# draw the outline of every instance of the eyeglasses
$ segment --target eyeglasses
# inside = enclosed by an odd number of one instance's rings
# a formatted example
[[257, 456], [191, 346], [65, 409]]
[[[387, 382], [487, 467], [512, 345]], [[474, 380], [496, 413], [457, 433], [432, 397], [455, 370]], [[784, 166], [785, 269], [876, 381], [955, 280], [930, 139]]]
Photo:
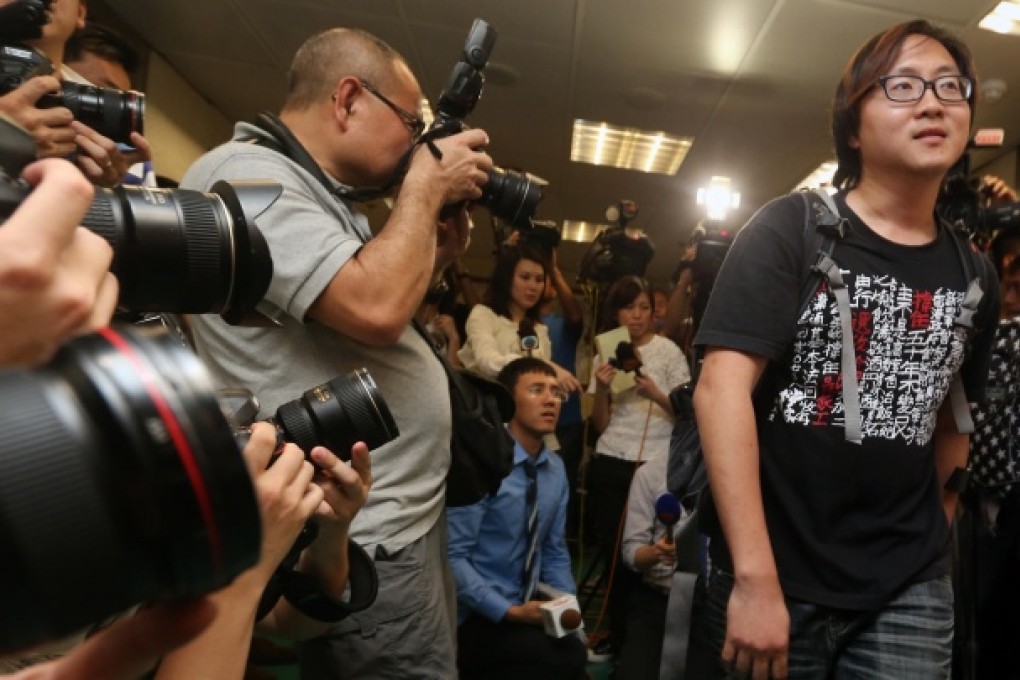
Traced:
[[529, 386], [527, 390], [528, 395], [533, 398], [541, 398], [548, 392], [553, 398], [561, 402], [567, 401], [569, 395], [557, 386], [549, 386], [537, 383]]
[[947, 75], [928, 80], [920, 76], [912, 75], [891, 75], [879, 78], [878, 83], [889, 100], [904, 103], [920, 101], [929, 87], [940, 101], [953, 103], [966, 101], [972, 93], [973, 83], [970, 78], [960, 75]]
[[396, 114], [411, 132], [413, 139], [417, 139], [424, 131], [426, 124], [422, 118], [404, 109], [379, 92], [376, 88], [366, 81], [361, 80], [362, 87], [379, 99]]

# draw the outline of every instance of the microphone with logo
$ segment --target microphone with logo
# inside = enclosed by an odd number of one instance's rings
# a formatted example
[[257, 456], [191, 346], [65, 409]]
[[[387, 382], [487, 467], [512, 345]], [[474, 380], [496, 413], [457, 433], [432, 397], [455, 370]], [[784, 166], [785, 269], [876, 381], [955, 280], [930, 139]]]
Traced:
[[656, 499], [655, 506], [656, 518], [667, 528], [665, 539], [667, 544], [673, 544], [673, 528], [682, 516], [682, 509], [679, 500], [676, 495], [670, 492], [665, 492]]

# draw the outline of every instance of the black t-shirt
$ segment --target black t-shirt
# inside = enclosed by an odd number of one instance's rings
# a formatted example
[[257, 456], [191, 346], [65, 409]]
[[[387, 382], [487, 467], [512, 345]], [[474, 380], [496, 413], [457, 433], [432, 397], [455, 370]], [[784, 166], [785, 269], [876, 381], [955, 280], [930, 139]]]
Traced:
[[[964, 363], [966, 332], [953, 326], [967, 286], [954, 236], [943, 226], [934, 242], [921, 246], [905, 246], [888, 241], [870, 230], [847, 206], [842, 195], [836, 197], [839, 212], [850, 219], [849, 233], [837, 241], [831, 258], [840, 266], [849, 292], [860, 395], [863, 443], [845, 441], [840, 363], [840, 322], [834, 295], [822, 284], [800, 316], [805, 275], [804, 199], [793, 195], [774, 200], [759, 211], [739, 234], [720, 270], [695, 344], [741, 350], [770, 359], [770, 387], [757, 406], [762, 491], [766, 520], [783, 590], [792, 597], [828, 606], [855, 609], [878, 608], [902, 587], [948, 572], [948, 531], [934, 459], [933, 435], [937, 413], [959, 365], [971, 399], [978, 398], [984, 381], [998, 307], [998, 290], [988, 262], [971, 257], [988, 279], [970, 351]], [[722, 567], [731, 566], [717, 523], [711, 554]]]

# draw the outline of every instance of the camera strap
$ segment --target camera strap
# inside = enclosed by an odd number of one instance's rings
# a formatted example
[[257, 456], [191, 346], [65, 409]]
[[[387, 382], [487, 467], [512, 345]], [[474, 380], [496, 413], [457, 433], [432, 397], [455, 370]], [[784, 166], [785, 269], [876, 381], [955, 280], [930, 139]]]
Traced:
[[410, 162], [411, 155], [416, 145], [414, 145], [402, 156], [390, 178], [385, 185], [378, 187], [354, 188], [330, 179], [301, 143], [280, 118], [271, 112], [260, 112], [253, 124], [268, 135], [272, 141], [262, 138], [254, 138], [250, 140], [256, 144], [273, 150], [283, 155], [295, 163], [315, 178], [332, 195], [341, 200], [356, 202], [366, 202], [386, 195], [403, 177]]

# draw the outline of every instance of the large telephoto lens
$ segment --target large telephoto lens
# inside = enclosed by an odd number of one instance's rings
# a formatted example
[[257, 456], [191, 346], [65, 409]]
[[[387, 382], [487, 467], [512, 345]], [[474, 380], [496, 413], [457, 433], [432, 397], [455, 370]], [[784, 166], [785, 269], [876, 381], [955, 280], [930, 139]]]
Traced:
[[97, 190], [93, 203], [82, 224], [108, 241], [115, 253], [111, 271], [117, 276], [120, 286], [119, 307], [129, 312], [217, 313], [229, 324], [252, 323], [256, 316], [254, 309], [268, 289], [273, 273], [272, 259], [265, 240], [254, 219], [273, 203], [283, 190], [276, 182], [220, 182], [215, 184], [210, 193], [181, 189], [157, 189], [121, 186]]
[[0, 564], [0, 651], [11, 651], [76, 631], [140, 602], [194, 596], [222, 587], [258, 560], [261, 536], [259, 511], [246, 465], [204, 367], [193, 354], [168, 335], [151, 336], [136, 327], [108, 328], [65, 344], [50, 363], [41, 368], [0, 371], [0, 544], [5, 552]]
[[65, 81], [62, 84], [62, 104], [72, 112], [74, 118], [114, 141], [131, 145], [130, 136], [132, 132], [144, 133], [145, 97], [141, 92], [102, 88]]
[[497, 217], [517, 227], [528, 228], [532, 226], [531, 221], [543, 196], [541, 187], [530, 175], [513, 170], [495, 167], [488, 173], [488, 182], [483, 188], [483, 195], [479, 202], [485, 206]]
[[272, 419], [281, 430], [285, 439], [298, 445], [306, 454], [318, 445], [324, 446], [344, 460], [349, 460], [351, 448], [358, 441], [365, 442], [370, 450], [394, 440], [399, 434], [395, 420], [367, 369], [362, 368], [306, 391], [301, 397], [281, 405]]

